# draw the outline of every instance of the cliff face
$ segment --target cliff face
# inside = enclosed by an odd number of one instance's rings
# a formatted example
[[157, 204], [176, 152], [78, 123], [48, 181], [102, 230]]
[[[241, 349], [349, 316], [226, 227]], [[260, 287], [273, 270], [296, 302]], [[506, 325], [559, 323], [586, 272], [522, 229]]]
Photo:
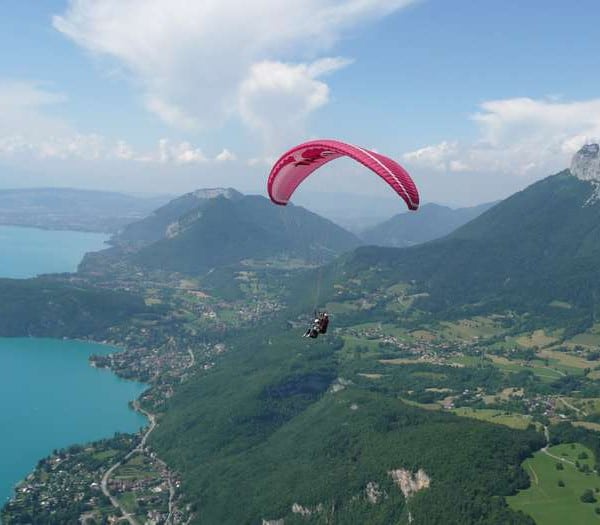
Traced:
[[595, 143], [583, 146], [573, 157], [570, 169], [572, 175], [582, 180], [600, 183], [600, 145]]

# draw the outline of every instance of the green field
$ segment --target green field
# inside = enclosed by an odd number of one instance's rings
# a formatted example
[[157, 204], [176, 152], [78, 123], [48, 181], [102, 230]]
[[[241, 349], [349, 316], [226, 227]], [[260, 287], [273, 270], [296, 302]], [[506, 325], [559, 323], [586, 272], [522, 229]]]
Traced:
[[453, 322], [441, 322], [440, 334], [446, 339], [453, 340], [471, 340], [477, 338], [486, 338], [497, 334], [503, 330], [495, 321], [487, 317], [480, 316], [470, 319], [464, 319]]
[[129, 461], [122, 465], [116, 470], [114, 478], [118, 480], [137, 480], [148, 479], [156, 477], [159, 474], [154, 470], [146, 457], [138, 454], [133, 456]]
[[[493, 363], [498, 369], [508, 373], [513, 373], [525, 370], [529, 370], [542, 381], [547, 382], [551, 382], [563, 377], [566, 373], [556, 367], [546, 366], [544, 362], [536, 359], [526, 363], [519, 361], [512, 361], [503, 357], [495, 356], [490, 356]], [[576, 372], [581, 373], [581, 371], [574, 369]]]
[[472, 418], [492, 423], [505, 425], [517, 429], [525, 429], [533, 422], [530, 416], [491, 409], [475, 409], [467, 407], [452, 409], [452, 412], [459, 416]]
[[[594, 473], [586, 474], [579, 471], [573, 464], [577, 460], [593, 469], [594, 457], [592, 451], [579, 444], [570, 445], [565, 444], [548, 448], [548, 452], [564, 460], [560, 461], [540, 451], [535, 454], [533, 458], [527, 459], [522, 465], [529, 475], [531, 480], [531, 486], [517, 495], [506, 498], [508, 502], [513, 509], [522, 511], [532, 516], [538, 525], [561, 525], [572, 524], [583, 525], [600, 523], [600, 515], [596, 514], [595, 508], [600, 507], [600, 493], [594, 494], [599, 501], [595, 503], [582, 503], [579, 498], [586, 489], [600, 489], [600, 478]], [[590, 458], [586, 460], [578, 460], [578, 455], [582, 452], [586, 452]], [[557, 470], [556, 463], [560, 463], [564, 466], [564, 470]], [[558, 485], [559, 480], [564, 482], [564, 488]]]

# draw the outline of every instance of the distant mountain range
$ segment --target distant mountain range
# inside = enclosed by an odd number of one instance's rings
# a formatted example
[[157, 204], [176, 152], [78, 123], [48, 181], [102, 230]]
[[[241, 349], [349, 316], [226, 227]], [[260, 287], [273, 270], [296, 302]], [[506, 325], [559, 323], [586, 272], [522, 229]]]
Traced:
[[113, 233], [127, 224], [140, 219], [165, 202], [168, 197], [139, 197], [119, 193], [63, 188], [34, 188], [32, 189], [18, 189], [0, 190], [0, 224], [36, 227], [48, 229], [63, 229]]
[[128, 226], [113, 238], [114, 247], [106, 251], [88, 255], [80, 268], [85, 271], [93, 271], [104, 265], [117, 261], [125, 261], [144, 268], [198, 274], [220, 266], [238, 263], [247, 259], [261, 259], [277, 257], [297, 258], [317, 263], [330, 260], [338, 254], [355, 248], [361, 244], [358, 238], [332, 222], [305, 209], [291, 204], [285, 207], [274, 206], [267, 198], [259, 196], [245, 196], [232, 189], [212, 189], [193, 192], [173, 200], [146, 218]]
[[477, 217], [494, 205], [496, 203], [487, 203], [472, 207], [454, 209], [436, 204], [424, 204], [417, 212], [407, 212], [396, 215], [388, 220], [365, 231], [361, 234], [361, 239], [366, 243], [380, 246], [405, 247], [419, 244], [445, 236], [464, 224]]

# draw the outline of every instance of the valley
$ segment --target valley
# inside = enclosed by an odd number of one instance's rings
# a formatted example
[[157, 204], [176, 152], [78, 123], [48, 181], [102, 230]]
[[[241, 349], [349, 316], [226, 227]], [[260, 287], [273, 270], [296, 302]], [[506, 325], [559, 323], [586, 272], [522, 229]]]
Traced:
[[[137, 435], [123, 436], [131, 443], [118, 454], [110, 443], [95, 443], [45, 459], [33, 475], [34, 492], [56, 484], [65, 471], [47, 467], [66, 457], [81, 464], [83, 457], [94, 457], [93, 470], [77, 470], [64, 490], [79, 502], [69, 515], [90, 524], [121, 517], [134, 524], [150, 519], [158, 523], [346, 523], [364, 520], [374, 524], [419, 522], [553, 525], [536, 510], [536, 488], [552, 482], [543, 463], [568, 447], [586, 447], [587, 461], [564, 482], [572, 487], [564, 504], [593, 524], [599, 517], [572, 492], [593, 484], [600, 448], [596, 431], [600, 423], [600, 331], [593, 315], [596, 296], [588, 294], [596, 269], [586, 264], [588, 253], [562, 261], [570, 267], [561, 269], [550, 255], [540, 263], [534, 244], [504, 237], [497, 227], [511, 219], [515, 206], [510, 197], [443, 239], [406, 249], [362, 247], [343, 253], [349, 245], [333, 239], [338, 231], [316, 216], [310, 218], [293, 244], [275, 242], [238, 244], [212, 233], [222, 214], [235, 221], [234, 209], [264, 213], [261, 200], [248, 201], [236, 194], [209, 196], [201, 193], [170, 204], [149, 222], [131, 228], [145, 237], [115, 239], [113, 248], [86, 256], [77, 273], [1, 284], [15, 299], [39, 297], [38, 308], [23, 310], [18, 299], [4, 305], [3, 330], [34, 335], [62, 335], [112, 343], [126, 349], [121, 353], [90, 358], [94, 366], [109, 368], [120, 376], [150, 384], [137, 405], [157, 424]], [[534, 185], [513, 198], [543, 207], [557, 195], [567, 193], [575, 222], [594, 210], [577, 211], [588, 195], [582, 182], [563, 173]], [[60, 505], [61, 500], [30, 498], [21, 488], [16, 499], [4, 508], [3, 521], [18, 524], [17, 515], [41, 512], [36, 505]], [[330, 334], [314, 341], [301, 338], [315, 308], [327, 309], [332, 319]], [[545, 245], [559, 252], [576, 242], [571, 224], [568, 235], [551, 231]], [[523, 284], [527, 278], [542, 283], [560, 269], [568, 285], [547, 289]], [[80, 487], [102, 476], [113, 502]], [[177, 261], [180, 253], [200, 253], [185, 264], [156, 264], [157, 245], [168, 260]], [[230, 261], [207, 268], [212, 256], [201, 251], [220, 250], [223, 242]], [[513, 261], [497, 260], [498, 246], [519, 245]], [[542, 215], [518, 234], [525, 237], [548, 218]], [[477, 267], [470, 256], [476, 251], [486, 263]], [[310, 229], [331, 233], [315, 240]], [[526, 269], [529, 259], [536, 259], [535, 272]], [[181, 218], [169, 223], [180, 205]]]

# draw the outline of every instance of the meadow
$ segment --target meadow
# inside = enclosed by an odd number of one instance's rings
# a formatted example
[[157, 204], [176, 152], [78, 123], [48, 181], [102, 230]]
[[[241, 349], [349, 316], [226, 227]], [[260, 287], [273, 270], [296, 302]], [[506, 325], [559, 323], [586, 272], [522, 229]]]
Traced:
[[[592, 503], [585, 503], [580, 500], [581, 495], [588, 489], [592, 490], [596, 499], [600, 499], [600, 479], [596, 473], [583, 473], [574, 465], [575, 461], [592, 469], [594, 464], [594, 453], [579, 443], [558, 445], [549, 448], [547, 452], [561, 459], [554, 458], [541, 451], [535, 453], [533, 457], [524, 461], [522, 465], [530, 477], [531, 483], [530, 488], [520, 491], [518, 495], [507, 498], [509, 506], [515, 510], [520, 510], [532, 516], [538, 525], [559, 525], [572, 524], [583, 525], [600, 523], [600, 516], [595, 509], [600, 509], [600, 502]], [[577, 459], [583, 452], [589, 459]], [[557, 470], [557, 463], [563, 466], [562, 470]], [[565, 486], [559, 486], [559, 479], [563, 482]]]

